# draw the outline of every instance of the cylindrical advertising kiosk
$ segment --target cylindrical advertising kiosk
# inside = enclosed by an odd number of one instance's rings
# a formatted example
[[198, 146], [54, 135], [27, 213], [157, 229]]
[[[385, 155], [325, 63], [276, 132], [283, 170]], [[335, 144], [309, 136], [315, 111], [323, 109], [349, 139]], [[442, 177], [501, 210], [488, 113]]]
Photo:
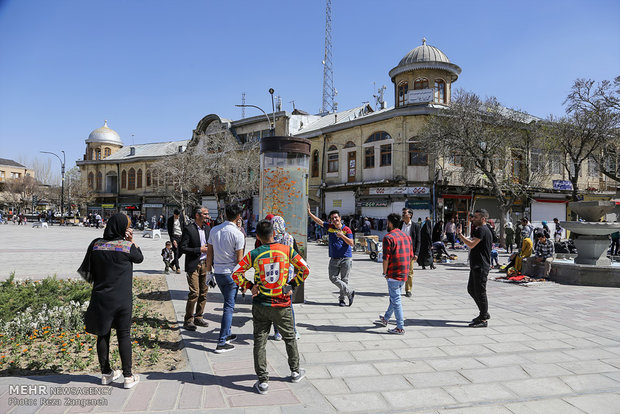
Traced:
[[[263, 218], [269, 214], [283, 217], [286, 224], [286, 231], [294, 237], [299, 249], [300, 254], [305, 260], [307, 256], [307, 236], [308, 218], [307, 214], [310, 141], [302, 138], [273, 136], [262, 138], [260, 144], [260, 165], [261, 169], [260, 184], [260, 217]], [[304, 292], [303, 285], [296, 289], [293, 298], [293, 303], [304, 303]]]

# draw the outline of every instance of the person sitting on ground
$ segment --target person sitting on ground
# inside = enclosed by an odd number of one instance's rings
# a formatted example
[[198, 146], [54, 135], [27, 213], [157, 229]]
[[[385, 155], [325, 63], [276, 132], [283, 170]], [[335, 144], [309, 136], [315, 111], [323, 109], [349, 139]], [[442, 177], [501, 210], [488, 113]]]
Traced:
[[164, 250], [162, 248], [161, 254], [163, 261], [165, 265], [164, 273], [168, 274], [170, 267], [174, 265], [173, 264], [175, 257], [174, 251], [172, 249], [172, 244], [170, 241], [166, 241]]
[[491, 266], [492, 268], [495, 267], [499, 268], [500, 267], [498, 258], [499, 256], [498, 249], [497, 251], [497, 247], [494, 243], [492, 246], [491, 255]]
[[[253, 387], [261, 394], [267, 394], [269, 377], [267, 369], [266, 348], [267, 339], [272, 323], [277, 327], [285, 342], [292, 382], [299, 382], [305, 375], [305, 370], [299, 366], [299, 355], [293, 325], [293, 318], [291, 304], [292, 289], [303, 283], [309, 274], [308, 266], [301, 256], [289, 246], [274, 242], [273, 227], [271, 221], [263, 220], [257, 224], [256, 235], [264, 244], [245, 255], [233, 270], [232, 279], [243, 291], [251, 289], [253, 297], [252, 313], [253, 319], [254, 346], [253, 351], [255, 369], [258, 379]], [[246, 278], [245, 273], [253, 268], [255, 272], [252, 281]], [[295, 276], [288, 282], [290, 265], [295, 268]]]
[[544, 232], [537, 234], [538, 241], [535, 254], [535, 261], [539, 263], [544, 263], [544, 278], [548, 278], [551, 270], [551, 265], [553, 261], [554, 257], [554, 242], [547, 236], [549, 235]]
[[443, 254], [444, 255], [449, 259], [450, 255], [446, 249], [445, 244], [441, 241], [437, 241], [432, 244], [434, 255], [434, 256], [437, 262], [441, 262], [442, 258]]

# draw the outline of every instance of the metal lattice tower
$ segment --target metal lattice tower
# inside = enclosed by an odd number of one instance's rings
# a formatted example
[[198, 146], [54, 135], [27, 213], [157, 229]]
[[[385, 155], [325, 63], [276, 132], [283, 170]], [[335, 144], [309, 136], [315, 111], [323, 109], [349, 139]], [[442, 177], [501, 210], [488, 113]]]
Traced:
[[325, 50], [323, 64], [324, 71], [323, 74], [323, 84], [322, 105], [320, 113], [322, 115], [335, 111], [335, 102], [334, 104], [335, 91], [333, 79], [332, 54], [332, 37], [331, 33], [332, 29], [331, 8], [331, 0], [326, 0], [326, 12], [325, 35]]

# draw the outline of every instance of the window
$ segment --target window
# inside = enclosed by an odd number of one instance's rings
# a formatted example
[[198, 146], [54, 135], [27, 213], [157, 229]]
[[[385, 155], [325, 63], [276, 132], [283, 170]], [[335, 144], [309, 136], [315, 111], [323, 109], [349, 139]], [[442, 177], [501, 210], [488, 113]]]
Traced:
[[347, 148], [353, 148], [355, 147], [355, 143], [351, 142], [353, 141], [348, 141], [344, 146], [345, 150]]
[[93, 160], [93, 150], [92, 148], [88, 150], [88, 160]]
[[449, 164], [455, 166], [462, 166], [462, 155], [457, 153], [452, 153], [449, 157]]
[[96, 179], [96, 189], [97, 191], [101, 191], [102, 189], [102, 174], [101, 172], [97, 172]]
[[312, 177], [318, 177], [319, 175], [319, 152], [320, 151], [316, 150], [313, 152], [312, 161]]
[[146, 185], [147, 187], [151, 186], [151, 172], [152, 171], [148, 170], [146, 172]]
[[428, 165], [428, 153], [424, 152], [421, 148], [417, 143], [409, 143], [409, 166], [424, 166]]
[[365, 142], [365, 143], [369, 143], [383, 140], [387, 140], [392, 139], [390, 135], [387, 132], [383, 131], [372, 133], [369, 137]]
[[128, 190], [135, 190], [135, 181], [136, 177], [135, 174], [135, 170], [134, 168], [130, 168], [128, 175]]
[[364, 158], [364, 168], [374, 168], [375, 164], [375, 146], [365, 147]]
[[136, 188], [142, 188], [142, 170], [140, 169], [138, 169], [137, 174], [136, 184]]
[[127, 173], [124, 169], [121, 174], [121, 188], [124, 189], [127, 187]]
[[551, 174], [561, 174], [562, 163], [562, 159], [561, 154], [557, 152], [553, 152], [550, 157], [550, 160]]
[[95, 150], [95, 154], [96, 160], [101, 160], [101, 150], [102, 149], [98, 148]]
[[158, 182], [158, 176], [157, 171], [154, 171], [152, 174], [152, 183], [153, 187], [157, 187], [159, 183]]
[[597, 160], [593, 157], [589, 157], [588, 162], [588, 175], [591, 177], [598, 177], [599, 175], [599, 168]]
[[335, 154], [328, 154], [328, 173], [334, 172], [338, 172], [338, 153], [333, 153]]
[[532, 172], [536, 173], [540, 173], [544, 171], [545, 169], [545, 161], [542, 152], [542, 150], [538, 149], [533, 149], [531, 152], [531, 168]]
[[428, 89], [429, 88], [429, 84], [428, 79], [424, 78], [419, 78], [415, 80], [414, 85], [414, 90], [424, 89]]
[[437, 79], [436, 81], [435, 79], [434, 98], [434, 102], [437, 103], [446, 103], [446, 98], [445, 100], [446, 92], [446, 82], [441, 79]]
[[403, 81], [398, 84], [397, 93], [398, 98], [398, 102], [397, 106], [403, 106], [407, 103], [408, 83], [409, 82]]
[[111, 155], [111, 149], [107, 147], [104, 150], [104, 158], [106, 158]]
[[392, 154], [392, 145], [390, 144], [380, 145], [380, 166], [391, 166]]
[[88, 175], [88, 187], [89, 189], [93, 189], [94, 185], [94, 175], [91, 171]]

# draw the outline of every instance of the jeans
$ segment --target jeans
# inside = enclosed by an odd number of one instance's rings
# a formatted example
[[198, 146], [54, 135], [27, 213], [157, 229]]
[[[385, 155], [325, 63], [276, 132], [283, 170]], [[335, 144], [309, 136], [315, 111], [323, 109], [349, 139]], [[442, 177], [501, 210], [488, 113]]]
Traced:
[[394, 313], [397, 325], [397, 328], [402, 329], [404, 328], [404, 319], [401, 300], [401, 291], [402, 287], [405, 282], [389, 278], [388, 277], [387, 282], [389, 295], [390, 299], [389, 304], [384, 316], [386, 320], [389, 320]]
[[230, 274], [214, 274], [217, 283], [224, 298], [223, 313], [221, 323], [220, 333], [218, 341], [218, 345], [224, 345], [226, 342], [226, 338], [231, 335], [231, 330], [232, 320], [235, 303], [235, 298], [238, 291], [238, 287], [234, 282]]
[[343, 301], [345, 297], [350, 297], [352, 290], [349, 286], [348, 282], [352, 264], [352, 257], [345, 257], [343, 258], [330, 258], [328, 268], [329, 278], [331, 282], [339, 288], [339, 300]]
[[456, 240], [455, 233], [446, 233], [448, 243], [450, 243], [453, 250], [455, 248], [455, 244]]

